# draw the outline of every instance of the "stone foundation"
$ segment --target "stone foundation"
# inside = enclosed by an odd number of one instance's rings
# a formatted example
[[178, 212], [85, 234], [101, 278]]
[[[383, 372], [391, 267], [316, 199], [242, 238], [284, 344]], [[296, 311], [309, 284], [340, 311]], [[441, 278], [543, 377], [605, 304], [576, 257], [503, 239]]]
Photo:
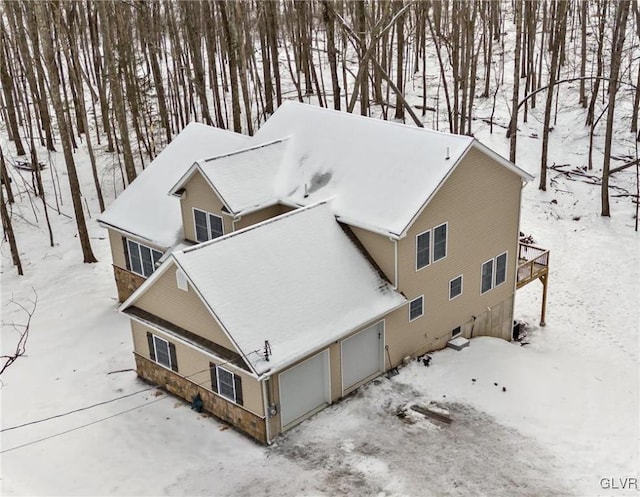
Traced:
[[265, 421], [264, 419], [221, 397], [206, 389], [138, 354], [134, 353], [137, 373], [142, 378], [156, 385], [164, 387], [170, 392], [190, 402], [199, 393], [203, 401], [203, 409], [224, 421], [234, 426], [262, 444], [267, 444]]
[[118, 294], [118, 301], [123, 302], [130, 297], [133, 292], [139, 288], [146, 280], [145, 278], [120, 267], [114, 265], [113, 268]]

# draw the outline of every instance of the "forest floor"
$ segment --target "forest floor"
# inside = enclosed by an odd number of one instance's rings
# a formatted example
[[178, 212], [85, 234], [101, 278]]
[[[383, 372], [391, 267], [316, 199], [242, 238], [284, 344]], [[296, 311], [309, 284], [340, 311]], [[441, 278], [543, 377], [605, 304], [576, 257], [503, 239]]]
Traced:
[[[16, 229], [26, 275], [17, 277], [6, 244], [2, 244], [2, 354], [10, 352], [18, 334], [8, 324], [25, 322], [26, 315], [13, 301], [25, 305], [38, 294], [26, 352], [2, 377], [2, 495], [11, 495], [435, 495], [638, 495], [637, 489], [603, 489], [611, 479], [638, 478], [639, 406], [638, 357], [640, 254], [631, 201], [625, 198], [613, 198], [611, 219], [598, 216], [599, 188], [550, 170], [551, 186], [543, 193], [532, 183], [523, 190], [522, 230], [552, 252], [547, 327], [538, 327], [541, 286], [536, 282], [517, 292], [516, 318], [528, 322], [528, 346], [485, 338], [472, 339], [469, 349], [436, 351], [429, 369], [415, 361], [391, 379], [381, 378], [299, 425], [268, 447], [261, 447], [214, 418], [193, 412], [188, 405], [141, 382], [135, 374], [127, 319], [116, 312], [117, 304], [106, 232], [95, 223], [95, 211], [88, 224], [98, 264], [81, 265], [74, 220], [52, 212], [56, 245], [49, 248], [45, 226], [33, 222], [34, 213], [43, 216], [38, 201], [21, 194], [16, 206]], [[418, 415], [403, 420], [396, 414], [405, 405], [434, 401], [449, 410], [454, 422], [443, 426]], [[584, 164], [584, 148], [578, 143], [563, 143], [556, 154], [563, 163]], [[521, 140], [519, 163], [534, 171], [536, 140]], [[116, 398], [104, 405], [13, 430], [7, 428]], [[504, 154], [505, 138], [480, 130], [478, 137]], [[617, 175], [615, 183], [630, 190], [634, 184], [632, 169]], [[71, 212], [67, 202], [60, 210]]]
[[[75, 153], [87, 207], [89, 233], [98, 264], [82, 264], [61, 152], [51, 155], [44, 177], [49, 193], [56, 181], [64, 193], [59, 214], [51, 208], [55, 245], [50, 247], [40, 199], [27, 196], [28, 174], [12, 170], [20, 194], [14, 207], [14, 227], [26, 275], [17, 277], [6, 242], [1, 243], [2, 355], [13, 352], [18, 334], [10, 323], [25, 324], [31, 300], [38, 295], [25, 353], [1, 377], [1, 495], [378, 495], [467, 496], [638, 495], [639, 484], [628, 486], [639, 473], [640, 243], [634, 228], [634, 205], [628, 197], [612, 197], [611, 218], [600, 217], [600, 188], [583, 175], [599, 175], [602, 136], [597, 137], [595, 155], [596, 170], [573, 175], [549, 169], [550, 183], [547, 192], [537, 190], [537, 178], [523, 190], [521, 230], [551, 252], [547, 327], [538, 326], [542, 286], [535, 282], [517, 292], [515, 318], [528, 322], [528, 345], [478, 337], [463, 351], [444, 350], [434, 353], [430, 368], [414, 361], [393, 378], [380, 378], [297, 426], [268, 447], [261, 447], [213, 417], [195, 413], [187, 404], [140, 381], [135, 374], [128, 318], [118, 314], [107, 232], [95, 222], [98, 213], [85, 151]], [[565, 171], [587, 165], [588, 133], [581, 125], [584, 111], [569, 99], [563, 102], [550, 141], [551, 161]], [[517, 164], [534, 173], [539, 167], [541, 111], [531, 112], [528, 124], [520, 124]], [[434, 401], [451, 412], [451, 425], [438, 424], [416, 414], [402, 420], [397, 411], [410, 404]], [[102, 151], [98, 161], [108, 203], [119, 189], [116, 158]], [[509, 145], [500, 126], [492, 134], [480, 118], [474, 124], [475, 137], [506, 157]], [[612, 194], [636, 191], [633, 167], [614, 175]], [[476, 100], [475, 116], [491, 116], [491, 99]], [[493, 121], [506, 126], [509, 117], [503, 101]], [[60, 415], [50, 420], [13, 429], [21, 424]], [[53, 194], [48, 193], [49, 206], [57, 205]], [[631, 141], [623, 152], [634, 154]], [[71, 412], [101, 402], [91, 409]]]

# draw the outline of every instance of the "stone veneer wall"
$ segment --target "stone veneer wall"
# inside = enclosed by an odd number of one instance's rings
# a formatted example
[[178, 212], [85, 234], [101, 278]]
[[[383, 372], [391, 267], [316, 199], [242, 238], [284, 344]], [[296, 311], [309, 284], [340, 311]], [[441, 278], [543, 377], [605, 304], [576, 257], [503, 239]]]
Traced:
[[264, 419], [223, 398], [179, 375], [134, 352], [138, 376], [156, 385], [165, 387], [168, 391], [190, 402], [191, 402], [198, 392], [203, 400], [203, 409], [239, 429], [258, 441], [264, 444], [268, 443], [266, 439], [266, 427]]
[[145, 278], [127, 270], [113, 265], [115, 279], [118, 293], [118, 301], [123, 302], [147, 280]]

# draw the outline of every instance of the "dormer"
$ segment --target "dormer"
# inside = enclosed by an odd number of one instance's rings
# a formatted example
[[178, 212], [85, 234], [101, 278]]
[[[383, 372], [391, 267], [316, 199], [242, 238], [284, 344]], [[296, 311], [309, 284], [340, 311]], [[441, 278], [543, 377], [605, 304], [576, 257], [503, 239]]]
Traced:
[[281, 204], [276, 193], [276, 180], [286, 152], [288, 140], [284, 139], [262, 144], [232, 153], [198, 161], [193, 164], [171, 189], [169, 194], [180, 199], [180, 206], [185, 240], [194, 243], [199, 243], [219, 237], [236, 230], [281, 214], [292, 209]]

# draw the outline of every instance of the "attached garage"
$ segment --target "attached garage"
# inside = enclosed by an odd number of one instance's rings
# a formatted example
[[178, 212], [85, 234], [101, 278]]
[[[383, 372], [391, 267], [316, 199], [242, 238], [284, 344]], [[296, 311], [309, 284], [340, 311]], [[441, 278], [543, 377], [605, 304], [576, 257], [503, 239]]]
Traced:
[[302, 421], [306, 417], [312, 414], [330, 402], [329, 350], [326, 350], [280, 374], [278, 378], [279, 386], [281, 421], [282, 428], [285, 429], [294, 423]]
[[384, 321], [380, 321], [374, 325], [360, 332], [345, 340], [341, 344], [342, 370], [342, 386], [343, 394], [358, 386], [367, 380], [383, 372], [384, 368], [383, 346], [384, 342]]

